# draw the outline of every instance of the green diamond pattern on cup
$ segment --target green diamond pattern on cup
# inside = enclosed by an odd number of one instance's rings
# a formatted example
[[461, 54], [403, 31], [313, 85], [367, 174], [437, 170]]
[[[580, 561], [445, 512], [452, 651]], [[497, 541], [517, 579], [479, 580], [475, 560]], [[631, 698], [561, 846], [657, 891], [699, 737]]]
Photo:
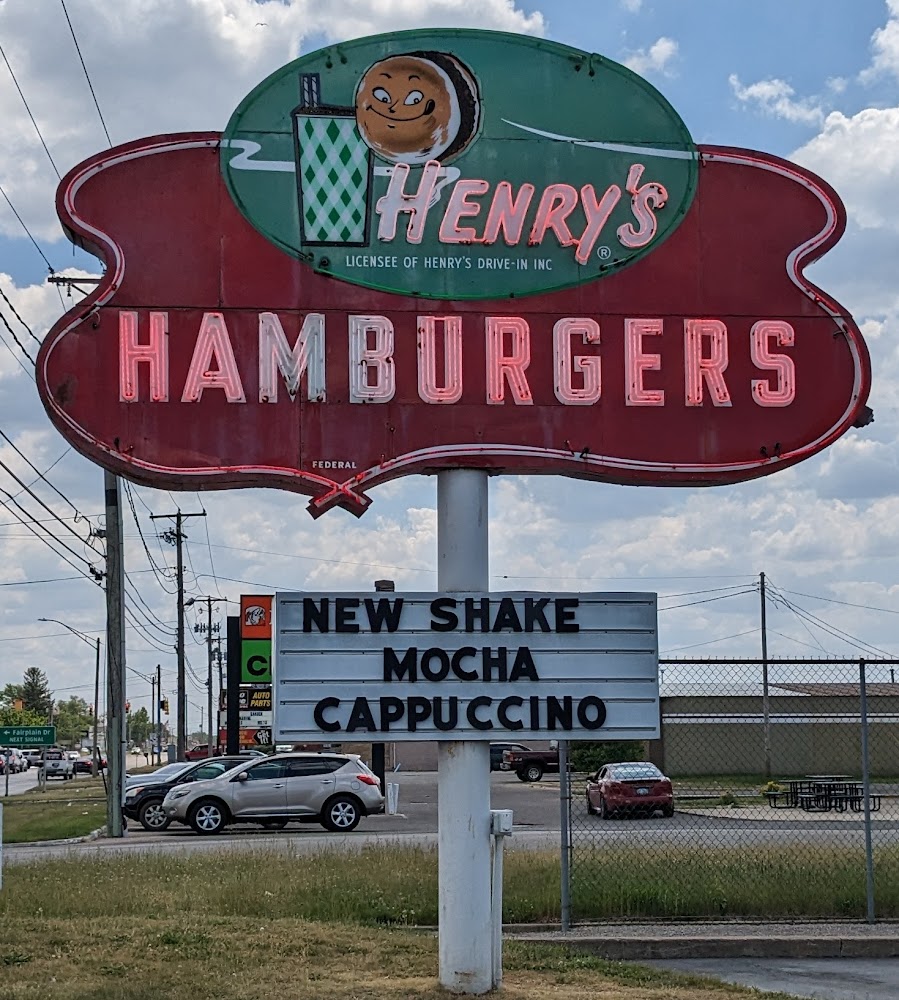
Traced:
[[307, 243], [332, 244], [363, 244], [366, 238], [367, 208], [370, 151], [358, 134], [354, 117], [304, 113], [300, 110], [297, 114], [298, 125], [300, 182], [302, 197], [302, 215], [303, 241]]

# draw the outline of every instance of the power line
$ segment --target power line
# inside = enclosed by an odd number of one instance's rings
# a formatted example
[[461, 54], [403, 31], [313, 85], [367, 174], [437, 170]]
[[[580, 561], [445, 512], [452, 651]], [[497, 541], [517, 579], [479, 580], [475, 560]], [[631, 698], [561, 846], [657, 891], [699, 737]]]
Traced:
[[[76, 530], [63, 519], [39, 497], [12, 471], [8, 465], [0, 459], [0, 467], [23, 488], [23, 490], [79, 541], [97, 555], [102, 557], [103, 554], [92, 546], [88, 539], [84, 539]], [[24, 511], [24, 509], [11, 494], [7, 493], [11, 500]]]
[[783, 590], [782, 593], [788, 593], [808, 598], [814, 600], [819, 600], [835, 604], [866, 610], [894, 614], [899, 614], [899, 610], [882, 608], [849, 602], [826, 597], [788, 590]]
[[[205, 530], [205, 534], [210, 563], [210, 569], [216, 592], [219, 597], [223, 596], [216, 577], [208, 524], [208, 520], [204, 518], [203, 523]], [[204, 513], [206, 512], [199, 493], [197, 493], [197, 498]]]
[[660, 612], [698, 605], [736, 597], [756, 592], [756, 588], [748, 588], [735, 593], [722, 595], [717, 597], [713, 597], [691, 602], [687, 602], [682, 604], [674, 605], [658, 609]]
[[[81, 513], [68, 497], [57, 488], [50, 480], [46, 478], [46, 474], [41, 472], [15, 443], [0, 429], [0, 435], [26, 463], [36, 474], [38, 478], [44, 481], [61, 499], [65, 501], [75, 514], [75, 520], [76, 524], [80, 518], [90, 522], [90, 517]], [[56, 462], [60, 461], [71, 449], [69, 448]], [[58, 517], [54, 511], [54, 516]], [[48, 468], [47, 473], [51, 470]]]
[[[76, 558], [80, 560], [92, 570], [93, 567], [89, 560], [77, 552], [55, 535], [41, 523], [39, 527], [46, 535]], [[50, 542], [33, 529], [27, 520], [22, 519], [23, 525], [37, 537], [50, 546], [57, 555], [61, 556], [60, 552], [52, 546]], [[30, 513], [15, 500], [8, 491], [0, 487], [0, 493], [4, 494], [12, 504], [30, 518]], [[18, 516], [7, 501], [0, 499], [0, 503], [14, 516]], [[75, 565], [70, 563], [74, 568], [79, 569]]]
[[769, 582], [770, 588], [773, 593], [768, 599], [776, 606], [778, 602], [782, 602], [787, 609], [792, 611], [797, 620], [802, 624], [815, 646], [811, 646], [810, 648], [817, 648], [824, 652], [828, 652], [820, 641], [817, 636], [813, 634], [807, 622], [799, 616], [797, 612], [792, 608], [787, 600], [782, 595], [778, 588]]
[[660, 651], [660, 655], [667, 655], [671, 653], [706, 645], [713, 644], [759, 632], [760, 628], [755, 628], [746, 631], [727, 636], [720, 637], [713, 639]]
[[112, 147], [113, 144], [95, 93], [73, 26], [66, 7], [65, 0], [60, 0], [63, 11], [70, 30], [73, 41], [81, 63], [84, 74], [109, 146]]
[[41, 342], [38, 337], [34, 334], [31, 328], [18, 312], [2, 288], [0, 288], [0, 294], [15, 316], [39, 346]]
[[847, 642], [863, 652], [873, 651], [882, 656], [891, 657], [890, 653], [881, 649], [826, 622], [792, 602], [781, 596], [781, 601], [799, 617], [809, 620], [824, 631], [835, 637]]
[[[165, 584], [166, 580], [162, 568], [157, 565], [150, 552], [138, 518], [134, 501], [134, 495], [130, 485], [127, 481], [123, 481], [126, 496], [128, 500], [131, 512], [137, 528], [143, 547], [151, 568], [161, 588], [168, 594], [173, 594], [175, 589], [170, 590]], [[152, 512], [148, 506], [148, 511]]]
[[61, 175], [38, 126], [11, 66], [1, 46], [0, 53], [8, 69], [16, 88], [43, 147], [57, 176], [61, 181]]
[[[27, 521], [20, 519], [22, 523], [32, 534], [49, 547], [58, 558], [60, 558], [74, 569], [83, 577], [99, 584], [100, 580], [83, 571], [73, 562], [67, 557], [60, 552], [45, 538], [32, 528]], [[92, 571], [93, 567], [81, 556], [76, 553], [49, 532], [48, 529], [43, 529], [56, 541], [78, 558], [85, 562]], [[14, 510], [4, 501], [0, 500], [0, 505], [5, 506], [13, 516], [18, 516]], [[0, 492], [7, 492], [0, 489]]]
[[31, 580], [8, 582], [0, 582], [0, 587], [10, 587], [27, 586], [79, 580], [83, 578], [83, 575], [58, 578], [52, 578], [40, 580]]
[[[35, 362], [19, 339], [17, 335], [3, 313], [0, 311], [0, 320], [12, 337], [15, 343], [34, 367]], [[32, 375], [29, 371], [28, 375]]]
[[0, 186], [0, 193], [7, 203], [37, 251], [47, 266], [50, 273], [55, 274], [55, 270], [41, 248], [38, 244], [22, 218], [12, 203], [2, 186]]

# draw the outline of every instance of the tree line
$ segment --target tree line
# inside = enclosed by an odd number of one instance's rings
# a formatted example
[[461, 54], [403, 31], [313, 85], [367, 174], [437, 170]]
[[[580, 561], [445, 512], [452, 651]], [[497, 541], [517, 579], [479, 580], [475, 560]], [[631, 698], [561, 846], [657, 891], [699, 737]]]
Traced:
[[[93, 737], [94, 713], [97, 707], [89, 704], [81, 697], [73, 695], [65, 699], [54, 699], [46, 673], [35, 666], [25, 670], [21, 683], [7, 683], [0, 693], [0, 726], [31, 726], [53, 724], [57, 729], [57, 743], [62, 746], [75, 747], [84, 739]], [[133, 712], [127, 712], [128, 738], [135, 743], [143, 744], [148, 743], [153, 732], [153, 725], [146, 707], [142, 707]]]

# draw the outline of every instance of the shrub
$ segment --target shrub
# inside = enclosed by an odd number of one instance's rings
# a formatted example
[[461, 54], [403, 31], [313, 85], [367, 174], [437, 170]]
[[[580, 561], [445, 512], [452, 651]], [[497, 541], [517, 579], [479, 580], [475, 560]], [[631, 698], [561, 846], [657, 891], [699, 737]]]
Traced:
[[633, 760], [643, 760], [645, 755], [645, 744], [641, 741], [587, 742], [577, 741], [570, 744], [569, 760], [572, 770], [580, 772], [594, 772], [605, 764]]

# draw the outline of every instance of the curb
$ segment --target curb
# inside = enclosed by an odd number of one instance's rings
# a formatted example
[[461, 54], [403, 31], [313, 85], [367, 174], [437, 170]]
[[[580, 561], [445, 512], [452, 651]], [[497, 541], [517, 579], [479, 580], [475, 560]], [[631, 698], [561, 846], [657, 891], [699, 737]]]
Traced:
[[534, 934], [512, 934], [510, 939], [561, 946], [569, 950], [584, 952], [609, 960], [638, 962], [659, 959], [710, 958], [784, 958], [793, 959], [816, 958], [899, 958], [899, 935], [889, 936], [883, 933], [870, 937], [815, 936], [802, 938], [773, 934], [760, 936], [744, 936], [698, 937], [694, 936], [668, 937], [647, 936], [638, 938], [579, 937], [575, 938]]
[[4, 851], [9, 850], [15, 850], [18, 848], [37, 848], [45, 846], [58, 846], [73, 845], [93, 841], [105, 836], [106, 830], [105, 826], [96, 829], [85, 835], [71, 838], [27, 842], [7, 843], [2, 844]]

